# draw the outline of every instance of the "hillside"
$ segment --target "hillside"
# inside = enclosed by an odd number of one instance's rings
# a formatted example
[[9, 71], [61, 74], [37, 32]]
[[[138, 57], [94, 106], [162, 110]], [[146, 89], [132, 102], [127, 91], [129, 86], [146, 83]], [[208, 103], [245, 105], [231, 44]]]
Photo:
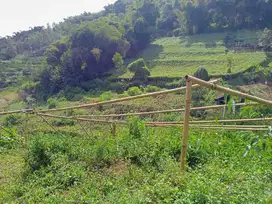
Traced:
[[[49, 98], [58, 94], [70, 88], [79, 88], [89, 92], [93, 87], [88, 85], [93, 84], [95, 80], [104, 80], [112, 73], [126, 68], [124, 61], [128, 63], [143, 57], [146, 62], [145, 70], [134, 75], [146, 80], [148, 76], [139, 76], [143, 73], [149, 75], [151, 69], [151, 77], [161, 76], [166, 77], [181, 76], [193, 72], [200, 66], [205, 66], [211, 75], [241, 72], [254, 65], [259, 64], [265, 60], [264, 52], [270, 52], [272, 48], [271, 14], [272, 9], [270, 0], [262, 0], [256, 1], [248, 0], [220, 1], [214, 0], [200, 1], [178, 0], [119, 0], [112, 4], [107, 6], [101, 11], [97, 13], [91, 13], [85, 12], [77, 16], [68, 17], [58, 24], [43, 26], [37, 26], [25, 31], [16, 32], [11, 36], [0, 38], [0, 60], [5, 61], [0, 63], [5, 67], [2, 72], [1, 84], [23, 86], [20, 80], [26, 82], [25, 78], [19, 77], [23, 67], [28, 66], [25, 70], [25, 74], [30, 72], [31, 63], [24, 65], [22, 61], [33, 61], [32, 59], [39, 58], [35, 64], [36, 69], [31, 86], [27, 85], [29, 94], [41, 102], [45, 102]], [[120, 77], [131, 77], [132, 75], [128, 73]], [[15, 70], [6, 72], [6, 71], [14, 68]], [[4, 82], [8, 73], [8, 79]], [[140, 84], [146, 84], [142, 80]], [[14, 66], [9, 65], [18, 63]]]
[[[144, 58], [151, 72], [151, 77], [160, 77], [164, 76], [171, 77], [182, 77], [188, 74], [193, 74], [198, 68], [202, 66], [206, 68], [210, 75], [215, 75], [226, 74], [229, 67], [228, 60], [231, 60], [231, 69], [232, 73], [240, 72], [252, 66], [262, 63], [266, 58], [265, 52], [257, 49], [247, 49], [236, 47], [230, 47], [228, 53], [226, 53], [227, 48], [224, 42], [228, 33], [218, 33], [214, 34], [204, 34], [192, 36], [171, 37], [161, 38], [154, 41], [144, 50], [137, 56]], [[261, 32], [255, 31], [242, 30], [231, 34], [234, 35], [233, 41], [253, 46], [257, 44], [261, 36]], [[131, 73], [128, 72], [120, 77], [132, 77]]]

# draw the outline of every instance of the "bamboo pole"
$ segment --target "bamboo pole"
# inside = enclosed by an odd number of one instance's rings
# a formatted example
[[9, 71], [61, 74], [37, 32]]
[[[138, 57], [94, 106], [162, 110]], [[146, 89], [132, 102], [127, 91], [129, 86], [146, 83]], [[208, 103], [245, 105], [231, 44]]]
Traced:
[[[101, 120], [84, 118], [72, 117], [62, 116], [50, 114], [35, 113], [38, 115], [42, 115], [41, 116], [54, 118], [67, 119], [83, 121], [85, 121], [109, 124], [113, 123], [120, 124], [124, 124], [128, 123], [126, 121], [114, 120]], [[202, 121], [204, 120], [198, 121], [190, 121], [190, 124], [197, 124], [216, 123], [222, 123], [241, 122], [256, 122], [261, 121], [265, 122], [272, 121], [272, 118], [255, 118], [251, 119], [239, 119], [221, 120], [214, 120]], [[155, 125], [175, 125], [180, 126], [184, 124], [183, 122], [147, 122], [144, 124], [148, 126]]]
[[113, 137], [114, 136], [116, 136], [116, 123], [112, 123], [111, 128]]
[[[264, 126], [258, 125], [204, 125], [190, 124], [190, 127], [192, 127], [195, 129], [210, 129], [239, 130], [243, 130], [254, 131], [252, 130], [261, 131], [266, 131], [270, 128]], [[125, 121], [112, 121], [96, 120], [83, 118], [79, 118], [62, 116], [47, 114], [37, 114], [44, 117], [58, 118], [74, 120], [81, 121], [95, 122], [105, 124], [116, 124], [125, 125], [128, 123]], [[152, 127], [178, 127], [183, 126], [183, 122], [149, 122], [144, 124], [147, 126]], [[195, 122], [202, 122], [200, 121], [192, 121]], [[215, 123], [217, 121], [210, 121]], [[232, 122], [231, 119], [230, 122]]]
[[187, 81], [186, 79], [186, 95], [185, 112], [184, 117], [183, 134], [182, 138], [181, 155], [181, 174], [184, 178], [185, 170], [186, 159], [187, 145], [187, 141], [189, 130], [190, 111], [190, 107], [192, 95], [191, 91], [192, 85], [192, 80], [188, 79]]
[[24, 131], [24, 139], [25, 147], [27, 147], [28, 141], [28, 125], [29, 117], [27, 113], [24, 115], [26, 116], [23, 127], [24, 129], [23, 133]]
[[43, 115], [39, 115], [37, 116], [41, 117], [42, 120], [52, 129], [56, 132], [60, 134], [61, 136], [65, 136], [55, 128], [45, 119]]
[[[233, 130], [233, 131], [237, 130], [254, 131], [268, 131], [269, 129], [269, 127], [265, 128], [255, 127], [254, 126], [250, 127], [238, 127], [240, 126], [232, 127], [225, 127], [224, 125], [222, 126], [218, 126], [212, 127], [214, 126], [210, 126], [204, 127], [206, 126], [201, 126], [197, 125], [199, 126], [189, 126], [192, 127], [194, 129], [207, 129], [212, 130], [216, 129], [223, 130]], [[180, 125], [174, 124], [151, 124], [146, 126], [153, 127], [180, 127]]]
[[210, 82], [207, 82], [205, 81], [192, 76], [187, 75], [185, 78], [187, 80], [191, 80], [196, 83], [200, 85], [201, 86], [215, 90], [216, 90], [232, 95], [239, 96], [239, 97], [248, 99], [262, 104], [272, 106], [272, 101], [271, 101], [254, 96], [244, 93], [221, 86], [214, 84]]
[[[201, 124], [218, 123], [216, 124], [223, 123], [240, 122], [265, 122], [272, 121], [272, 118], [254, 118], [252, 119], [238, 119], [222, 120], [209, 120], [205, 121], [205, 120], [194, 121], [190, 121], [190, 124]], [[149, 122], [145, 123], [148, 125], [149, 124], [164, 124], [168, 125], [166, 124], [172, 124], [181, 125], [184, 123], [182, 122]]]
[[237, 119], [221, 120], [210, 120], [204, 121], [206, 120], [202, 121], [190, 121], [191, 124], [198, 124], [213, 123], [224, 123], [239, 122], [265, 122], [272, 121], [272, 118], [254, 118], [250, 119]]
[[[173, 93], [186, 90], [186, 87], [183, 87], [179, 88], [162, 91], [156, 92], [134, 96], [117, 99], [106, 101], [91, 104], [87, 104], [75, 106], [60, 108], [56, 109], [40, 110], [37, 112], [43, 113], [54, 112], [67, 110], [76, 109], [81, 109], [95, 107], [103, 105], [112, 104], [118, 103], [121, 102], [129, 101], [142, 98], [151, 97]], [[201, 86], [197, 84], [196, 84], [191, 86], [193, 87], [191, 88], [197, 88]], [[216, 79], [218, 80], [213, 80], [209, 82], [211, 83], [215, 83], [220, 80]]]
[[[190, 124], [189, 127], [198, 128], [237, 128], [235, 127], [240, 128], [268, 128], [268, 126], [266, 125], [206, 125]], [[183, 124], [179, 124], [167, 123], [166, 124], [162, 123], [152, 123], [148, 124], [144, 124], [147, 126], [154, 127], [168, 127], [166, 126], [173, 127], [178, 127], [183, 126]]]
[[[184, 107], [183, 109], [174, 109], [157, 111], [143, 112], [134, 113], [118, 114], [99, 115], [78, 115], [75, 117], [97, 117], [101, 118], [108, 117], [119, 117], [136, 116], [151, 115], [164, 113], [168, 113], [181, 112], [185, 111]], [[213, 106], [195, 107], [191, 108], [191, 110], [205, 110], [220, 109], [226, 107], [228, 107], [228, 105], [213, 105]], [[261, 105], [258, 103], [239, 103], [235, 105], [238, 106], [246, 106]]]
[[84, 118], [70, 117], [55, 115], [50, 114], [36, 113], [37, 115], [45, 117], [57, 118], [62, 119], [68, 119], [73, 120], [84, 121], [95, 122], [105, 124], [110, 124], [114, 123], [119, 124], [125, 124], [128, 122], [124, 121], [120, 121], [108, 120], [109, 121], [105, 120], [100, 120], [90, 119]]
[[12, 111], [0, 112], [0, 116], [12, 114], [21, 113], [32, 113], [33, 111], [33, 109], [25, 109], [21, 110], [16, 110]]
[[81, 123], [79, 122], [82, 122], [77, 120], [77, 122], [81, 128], [86, 134], [86, 135], [90, 137], [90, 136], [87, 131]]

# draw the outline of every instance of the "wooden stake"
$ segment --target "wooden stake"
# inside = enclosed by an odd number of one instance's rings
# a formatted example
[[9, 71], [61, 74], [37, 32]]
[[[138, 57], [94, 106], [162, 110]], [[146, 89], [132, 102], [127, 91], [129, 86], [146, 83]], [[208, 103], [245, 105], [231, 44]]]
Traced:
[[24, 127], [23, 126], [24, 130], [23, 133], [24, 131], [24, 141], [25, 145], [24, 143], [25, 147], [27, 147], [28, 141], [28, 122], [29, 118], [28, 117], [28, 113], [25, 114], [26, 117], [23, 125]]
[[191, 94], [192, 84], [192, 79], [191, 81], [190, 79], [186, 81], [186, 96], [185, 111], [184, 118], [183, 135], [182, 139], [181, 156], [181, 173], [182, 177], [184, 177], [185, 171], [186, 159], [187, 145], [187, 141], [189, 130], [190, 112], [191, 97], [192, 93]]
[[113, 137], [114, 136], [116, 136], [116, 123], [113, 123], [111, 127]]

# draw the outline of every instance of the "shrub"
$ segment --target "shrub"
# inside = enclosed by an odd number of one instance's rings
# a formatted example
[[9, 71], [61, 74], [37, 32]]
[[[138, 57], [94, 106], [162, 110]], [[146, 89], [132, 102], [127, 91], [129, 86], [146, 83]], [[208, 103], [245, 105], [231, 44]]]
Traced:
[[105, 93], [101, 94], [99, 99], [101, 102], [104, 101], [111, 100], [113, 97], [113, 93], [110, 91], [106, 92], [103, 92]]
[[195, 72], [194, 76], [200, 79], [207, 81], [210, 79], [207, 71], [205, 67], [202, 67], [198, 68], [199, 69]]
[[57, 107], [58, 101], [54, 98], [49, 98], [47, 101], [48, 107], [49, 109], [53, 109]]
[[62, 119], [58, 119], [53, 121], [53, 125], [58, 127], [63, 126], [74, 126], [75, 125], [75, 121], [73, 120]]
[[34, 171], [40, 169], [41, 167], [45, 167], [49, 165], [51, 165], [52, 161], [54, 155], [59, 154], [59, 153], [64, 154], [68, 153], [70, 149], [70, 145], [67, 139], [63, 138], [58, 135], [47, 135], [41, 134], [31, 138], [29, 145], [28, 152], [28, 154], [26, 158], [27, 163], [33, 172]]
[[130, 118], [128, 122], [129, 126], [129, 132], [130, 136], [132, 136], [134, 138], [139, 138], [143, 137], [144, 134], [146, 130], [144, 123], [140, 119], [136, 117], [131, 117], [133, 118]]
[[110, 83], [109, 85], [109, 89], [113, 91], [114, 91], [119, 94], [124, 92], [125, 88], [126, 90], [126, 85], [124, 83], [120, 82], [116, 82], [114, 83]]
[[171, 88], [171, 89], [185, 86], [185, 83], [183, 79], [179, 79], [181, 80], [175, 80], [172, 82], [170, 82], [165, 84], [166, 88]]
[[180, 28], [178, 28], [174, 30], [173, 33], [175, 37], [177, 37], [181, 35], [182, 35], [182, 29]]
[[79, 87], [69, 87], [69, 86], [65, 88], [63, 94], [67, 100], [74, 101], [78, 101], [82, 99], [85, 92]]
[[130, 88], [129, 88], [127, 92], [129, 96], [134, 96], [142, 94], [142, 92], [140, 88], [138, 87], [132, 87]]
[[146, 80], [149, 75], [150, 77], [150, 72], [143, 58], [141, 58], [137, 60], [128, 65], [129, 72], [130, 71], [134, 73], [134, 78], [140, 79], [142, 80]]
[[160, 88], [155, 86], [149, 85], [145, 88], [146, 93], [147, 92], [150, 93], [151, 92], [155, 92], [160, 91]]
[[6, 127], [10, 127], [20, 124], [21, 119], [22, 119], [20, 115], [19, 117], [19, 115], [15, 117], [16, 116], [10, 115], [8, 116], [4, 119], [3, 125]]
[[13, 148], [21, 142], [21, 136], [18, 136], [17, 131], [15, 128], [8, 127], [10, 128], [2, 128], [0, 136], [0, 147], [3, 147], [9, 149]]
[[31, 94], [37, 85], [37, 83], [32, 82], [28, 82], [24, 84], [21, 86], [21, 89], [25, 91], [26, 93]]

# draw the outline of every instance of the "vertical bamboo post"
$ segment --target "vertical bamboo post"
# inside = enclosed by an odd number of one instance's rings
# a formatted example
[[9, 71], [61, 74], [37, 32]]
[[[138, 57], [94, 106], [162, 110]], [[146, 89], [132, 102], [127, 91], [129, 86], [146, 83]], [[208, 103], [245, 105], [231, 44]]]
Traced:
[[187, 144], [187, 139], [189, 131], [190, 110], [191, 100], [192, 95], [191, 91], [192, 87], [192, 80], [188, 79], [186, 81], [186, 97], [185, 110], [184, 119], [183, 134], [182, 139], [181, 156], [181, 173], [182, 177], [184, 177], [185, 171], [186, 160]]
[[24, 143], [26, 144], [24, 144], [26, 148], [28, 145], [28, 124], [29, 116], [27, 112], [25, 115], [24, 128], [23, 126], [24, 130], [23, 132], [24, 134]]
[[113, 137], [114, 136], [116, 136], [116, 123], [113, 123], [111, 127]]

